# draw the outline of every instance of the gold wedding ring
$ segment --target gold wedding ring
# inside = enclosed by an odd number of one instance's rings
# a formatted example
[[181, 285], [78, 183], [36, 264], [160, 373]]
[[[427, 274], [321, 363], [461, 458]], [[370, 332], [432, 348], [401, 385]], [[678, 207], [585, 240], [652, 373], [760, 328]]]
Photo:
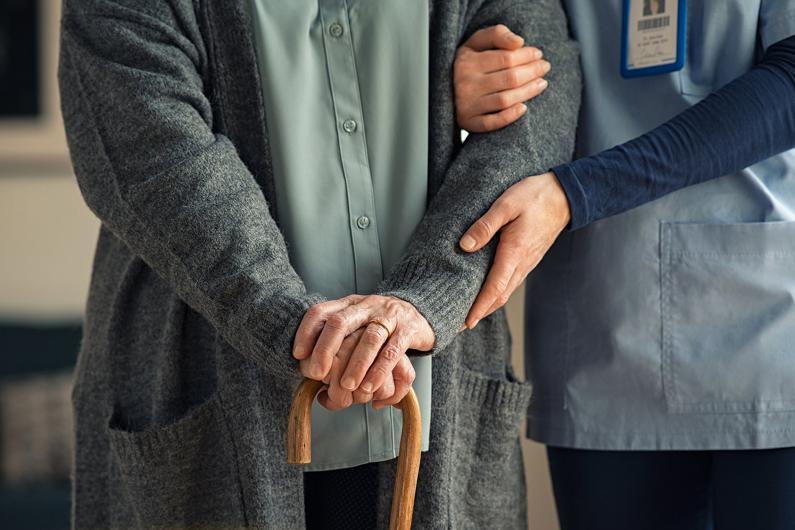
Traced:
[[383, 322], [378, 319], [372, 319], [368, 324], [368, 325], [373, 324], [377, 325], [385, 329], [387, 333], [387, 336], [390, 336], [392, 332], [390, 330], [388, 326]]

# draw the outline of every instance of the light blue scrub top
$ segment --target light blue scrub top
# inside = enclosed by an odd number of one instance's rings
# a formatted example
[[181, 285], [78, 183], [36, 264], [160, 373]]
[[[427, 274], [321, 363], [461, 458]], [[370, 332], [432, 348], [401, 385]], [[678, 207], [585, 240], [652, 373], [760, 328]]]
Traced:
[[[553, 445], [610, 450], [671, 450], [740, 449], [795, 446], [795, 151], [787, 151], [732, 174], [675, 193], [631, 211], [562, 236], [527, 283], [526, 348], [528, 375], [535, 388], [527, 425], [530, 438]], [[689, 2], [686, 61], [682, 71], [628, 80], [620, 77], [621, 0], [565, 0], [571, 26], [581, 46], [585, 85], [584, 102], [578, 134], [578, 155], [596, 153], [649, 131], [749, 70], [767, 46], [795, 34], [795, 2], [783, 0], [693, 0]]]
[[[288, 246], [291, 262], [309, 291], [321, 293], [331, 299], [373, 292], [402, 254], [425, 211], [427, 197], [429, 0], [251, 0], [255, 41], [260, 68], [275, 181], [278, 220]], [[312, 463], [304, 468], [309, 471], [345, 468], [397, 457], [402, 423], [401, 413], [391, 406], [377, 411], [368, 403], [332, 413], [315, 403], [312, 413]], [[413, 386], [419, 399], [423, 425], [423, 450], [427, 450], [430, 430], [431, 356], [412, 359], [417, 376]]]

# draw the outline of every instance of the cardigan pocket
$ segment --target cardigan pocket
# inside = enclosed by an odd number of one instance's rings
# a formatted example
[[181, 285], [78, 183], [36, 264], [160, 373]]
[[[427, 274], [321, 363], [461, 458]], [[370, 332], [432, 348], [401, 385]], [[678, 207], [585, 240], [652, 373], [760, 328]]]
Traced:
[[129, 504], [135, 520], [129, 522], [129, 527], [146, 528], [242, 528], [246, 526], [238, 467], [231, 435], [227, 425], [220, 397], [217, 393], [172, 424], [150, 430], [131, 432], [112, 418], [108, 429], [111, 447], [122, 490], [128, 495]]
[[532, 390], [531, 385], [517, 381], [511, 372], [507, 372], [505, 379], [497, 379], [462, 366], [460, 396], [456, 412], [454, 451], [454, 474], [453, 482], [458, 498], [465, 501], [451, 511], [462, 519], [461, 524], [454, 527], [477, 528], [512, 528], [518, 520], [524, 519], [526, 496], [520, 442], [520, 422], [527, 410]]
[[661, 227], [661, 267], [662, 363], [664, 391], [668, 409], [671, 413], [746, 413], [795, 411], [795, 222], [767, 222], [731, 224], [684, 224], [664, 223]]

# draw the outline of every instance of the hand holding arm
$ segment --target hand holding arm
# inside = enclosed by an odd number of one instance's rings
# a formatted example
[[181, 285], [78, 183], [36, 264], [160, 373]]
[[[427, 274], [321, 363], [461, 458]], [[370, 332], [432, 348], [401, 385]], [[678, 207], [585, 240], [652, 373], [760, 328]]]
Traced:
[[486, 213], [473, 224], [460, 240], [460, 247], [467, 252], [477, 252], [487, 244], [499, 231], [500, 235], [493, 264], [480, 291], [467, 316], [466, 322], [467, 328], [474, 328], [479, 321], [504, 305], [511, 295], [540, 261], [570, 221], [570, 211], [566, 195], [553, 173], [549, 172], [544, 174], [527, 178], [509, 188], [491, 207]]
[[543, 53], [536, 47], [523, 47], [524, 39], [512, 32], [505, 25], [496, 25], [476, 31], [457, 51], [453, 72], [455, 95], [456, 119], [459, 126], [470, 132], [485, 132], [501, 128], [519, 119], [528, 110], [524, 102], [537, 96], [546, 89], [548, 83], [543, 77], [550, 69], [550, 64], [542, 59]]

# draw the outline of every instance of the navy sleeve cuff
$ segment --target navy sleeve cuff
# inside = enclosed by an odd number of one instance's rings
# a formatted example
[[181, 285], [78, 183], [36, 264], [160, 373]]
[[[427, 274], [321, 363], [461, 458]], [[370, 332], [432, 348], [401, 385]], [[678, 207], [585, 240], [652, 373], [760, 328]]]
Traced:
[[568, 230], [575, 230], [589, 224], [590, 220], [587, 196], [586, 192], [576, 173], [572, 163], [557, 166], [551, 170], [556, 176], [566, 195], [569, 203], [571, 218]]

